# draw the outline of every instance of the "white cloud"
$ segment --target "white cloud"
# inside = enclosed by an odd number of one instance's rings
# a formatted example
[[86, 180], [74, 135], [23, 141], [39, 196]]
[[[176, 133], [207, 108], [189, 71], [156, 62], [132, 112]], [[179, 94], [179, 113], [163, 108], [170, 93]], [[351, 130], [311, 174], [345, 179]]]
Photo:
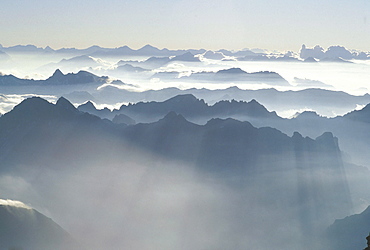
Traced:
[[0, 205], [10, 206], [17, 207], [21, 208], [32, 209], [31, 207], [27, 205], [20, 201], [11, 200], [7, 199], [6, 200], [2, 199], [0, 199]]

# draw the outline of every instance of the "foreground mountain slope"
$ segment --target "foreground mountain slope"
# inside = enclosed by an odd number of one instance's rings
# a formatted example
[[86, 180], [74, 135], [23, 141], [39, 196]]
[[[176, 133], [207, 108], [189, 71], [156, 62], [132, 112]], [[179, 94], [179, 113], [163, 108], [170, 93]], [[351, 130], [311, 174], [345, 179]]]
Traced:
[[369, 234], [370, 228], [370, 205], [362, 213], [349, 216], [345, 218], [336, 220], [328, 229], [327, 233], [328, 241], [328, 249], [342, 250], [351, 249], [364, 249], [366, 246], [366, 238]]
[[20, 202], [5, 200], [0, 200], [0, 219], [1, 223], [0, 228], [0, 242], [1, 249], [27, 249], [31, 250], [48, 249], [58, 249], [62, 250], [67, 249], [83, 249], [69, 234], [53, 221], [32, 208], [26, 206]]

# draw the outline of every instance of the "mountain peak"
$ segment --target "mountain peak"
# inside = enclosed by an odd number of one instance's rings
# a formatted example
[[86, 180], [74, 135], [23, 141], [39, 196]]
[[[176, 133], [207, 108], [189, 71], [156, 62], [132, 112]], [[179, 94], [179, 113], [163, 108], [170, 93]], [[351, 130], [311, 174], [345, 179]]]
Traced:
[[215, 74], [243, 74], [248, 73], [239, 68], [231, 68], [229, 69], [220, 70]]
[[334, 134], [333, 136], [332, 132], [325, 132], [320, 136], [315, 139], [318, 140], [332, 140], [334, 138]]
[[175, 113], [177, 112], [171, 111], [170, 111], [163, 119], [163, 120], [168, 121], [186, 121], [186, 119], [180, 114]]
[[303, 137], [299, 132], [295, 131], [293, 134], [292, 138], [295, 139], [303, 139]]
[[315, 141], [321, 144], [326, 149], [334, 150], [338, 150], [339, 152], [338, 139], [338, 138], [333, 136], [332, 132], [324, 132], [323, 134], [315, 139]]
[[50, 77], [54, 77], [52, 78], [57, 77], [57, 78], [60, 77], [64, 76], [64, 75], [61, 71], [60, 69], [56, 69], [52, 76]]
[[318, 113], [314, 111], [310, 111], [306, 110], [301, 113], [297, 113], [295, 117], [297, 119], [305, 119], [305, 118], [307, 119], [320, 118], [320, 115], [316, 114]]
[[80, 107], [84, 107], [89, 108], [96, 109], [95, 104], [94, 106], [94, 102], [93, 104], [90, 100], [85, 103], [79, 106]]
[[200, 101], [192, 94], [180, 94], [182, 95], [178, 95], [171, 98], [166, 101], [175, 102], [185, 102], [185, 103], [189, 102]]
[[181, 55], [178, 55], [172, 58], [171, 61], [176, 61], [193, 62], [200, 62], [199, 58], [194, 56], [191, 52], [187, 52]]
[[73, 104], [66, 99], [67, 98], [61, 97], [60, 97], [56, 103], [57, 108], [58, 107], [61, 107], [68, 110], [76, 111], [76, 109]]
[[153, 50], [157, 50], [157, 48], [149, 44], [146, 44], [146, 45], [139, 49], [140, 50], [148, 49]]
[[342, 117], [356, 121], [368, 123], [370, 123], [370, 104], [367, 104], [365, 107], [360, 110], [356, 110], [346, 114]]
[[253, 99], [248, 103], [250, 104], [262, 106], [261, 104], [254, 99]]

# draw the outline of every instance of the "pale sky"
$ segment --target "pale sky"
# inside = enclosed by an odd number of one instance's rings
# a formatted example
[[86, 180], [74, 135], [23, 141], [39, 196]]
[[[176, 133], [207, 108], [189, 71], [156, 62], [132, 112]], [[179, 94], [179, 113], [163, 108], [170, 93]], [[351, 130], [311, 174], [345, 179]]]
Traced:
[[127, 45], [136, 49], [148, 44], [161, 48], [175, 49], [180, 48], [232, 49], [257, 48], [298, 51], [303, 43], [310, 47], [318, 44], [324, 47], [332, 45], [342, 45], [348, 48], [370, 51], [370, 0], [313, 0], [309, 1], [297, 0], [260, 0], [256, 1], [246, 0], [130, 0], [74, 0], [2, 0], [0, 7], [0, 45], [11, 46], [19, 44], [33, 44], [40, 47], [50, 46], [55, 49], [66, 47], [85, 48], [95, 44], [104, 47], [116, 47]]

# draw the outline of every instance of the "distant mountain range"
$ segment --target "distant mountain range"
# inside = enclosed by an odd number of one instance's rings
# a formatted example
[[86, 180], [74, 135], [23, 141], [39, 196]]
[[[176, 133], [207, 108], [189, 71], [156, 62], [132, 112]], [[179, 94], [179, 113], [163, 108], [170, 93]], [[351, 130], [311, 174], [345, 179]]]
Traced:
[[77, 103], [83, 103], [92, 100], [91, 95], [97, 103], [111, 104], [122, 103], [122, 102], [131, 103], [154, 101], [161, 102], [178, 95], [191, 94], [199, 99], [203, 99], [206, 103], [211, 104], [224, 100], [250, 101], [254, 99], [265, 106], [269, 110], [273, 110], [279, 112], [289, 110], [314, 110], [321, 115], [330, 116], [336, 116], [336, 114], [344, 114], [351, 110], [358, 108], [358, 106], [370, 103], [370, 94], [359, 96], [351, 95], [344, 92], [319, 89], [308, 89], [297, 91], [279, 91], [275, 89], [243, 90], [236, 87], [231, 87], [226, 89], [212, 90], [203, 88], [199, 89], [192, 88], [192, 89], [181, 90], [177, 88], [167, 88], [159, 90], [150, 90], [141, 92], [129, 91], [124, 89], [120, 89], [112, 86], [107, 86], [93, 93], [86, 93], [83, 96], [81, 92], [70, 93], [65, 96], [70, 100]]
[[160, 72], [153, 75], [152, 78], [158, 78], [162, 80], [168, 80], [173, 81], [175, 80], [182, 81], [207, 82], [212, 82], [227, 83], [231, 82], [242, 83], [253, 83], [257, 84], [264, 83], [273, 85], [284, 86], [290, 86], [290, 84], [282, 77], [278, 73], [266, 71], [248, 73], [243, 70], [239, 68], [229, 68], [231, 69], [226, 69], [215, 72], [199, 72], [193, 73], [189, 76], [179, 77], [179, 72]]
[[85, 55], [79, 55], [81, 56], [77, 56], [67, 59], [63, 59], [57, 63], [49, 63], [38, 68], [37, 70], [44, 72], [54, 71], [57, 69], [59, 69], [65, 72], [76, 72], [80, 70], [80, 69], [97, 68], [102, 67], [109, 66], [109, 64], [103, 60], [89, 56]]
[[90, 83], [91, 84], [102, 84], [108, 82], [108, 77], [104, 76], [103, 77], [99, 77], [93, 74], [86, 71], [80, 71], [77, 73], [73, 73], [63, 74], [58, 68], [50, 77], [45, 80], [21, 79], [16, 77], [12, 75], [0, 75], [0, 86], [22, 86], [41, 85], [45, 86], [54, 85], [69, 85], [86, 84]]
[[[232, 51], [224, 49], [212, 52], [210, 52], [204, 49], [178, 49], [180, 50], [159, 49], [150, 45], [146, 45], [139, 49], [135, 50], [127, 46], [123, 46], [115, 48], [105, 48], [95, 45], [85, 49], [65, 48], [54, 50], [48, 46], [44, 48], [37, 47], [33, 45], [19, 45], [8, 47], [4, 47], [0, 45], [0, 51], [11, 54], [23, 53], [24, 54], [43, 54], [47, 55], [54, 54], [62, 54], [70, 56], [78, 56], [82, 55], [98, 57], [111, 57], [134, 56], [144, 56], [142, 57], [158, 56], [162, 57], [177, 56], [189, 52], [193, 54], [204, 54], [205, 58], [220, 60], [224, 59], [224, 56], [237, 58], [242, 61], [299, 61], [299, 59], [289, 54], [269, 54], [261, 49], [257, 52], [247, 49], [236, 51]], [[304, 60], [309, 58], [313, 58], [324, 61], [331, 59], [339, 59], [348, 60], [355, 59], [366, 60], [370, 58], [369, 53], [360, 51], [351, 51], [342, 46], [331, 46], [326, 50], [318, 45], [313, 48], [308, 48], [303, 44], [299, 54], [300, 58]], [[217, 54], [210, 54], [212, 53], [219, 53]]]
[[100, 110], [96, 109], [93, 103], [88, 102], [79, 106], [78, 109], [81, 111], [96, 115], [102, 118], [113, 119], [114, 116], [122, 114], [132, 118], [139, 123], [146, 122], [152, 122], [157, 121], [162, 118], [171, 111], [180, 114], [190, 121], [198, 123], [204, 124], [209, 120], [213, 118], [233, 118], [241, 120], [270, 119], [282, 119], [274, 112], [270, 112], [263, 106], [254, 100], [248, 102], [231, 100], [233, 101], [221, 101], [210, 106], [203, 101], [190, 94], [185, 94], [183, 95], [179, 95], [162, 102], [140, 102], [135, 104], [123, 105], [117, 110], [110, 111], [109, 109], [104, 109]]
[[199, 58], [194, 56], [195, 55], [190, 52], [185, 52], [185, 53], [174, 56], [160, 57], [152, 56], [149, 58], [143, 61], [131, 60], [121, 60], [117, 63], [118, 67], [122, 66], [123, 65], [129, 65], [137, 67], [141, 67], [147, 69], [155, 69], [168, 64], [172, 62], [190, 62], [194, 63], [201, 62]]
[[0, 46], [0, 50], [7, 53], [15, 53], [42, 54], [61, 54], [78, 56], [79, 55], [88, 55], [96, 57], [104, 57], [137, 56], [175, 56], [183, 54], [189, 52], [195, 54], [201, 54], [207, 51], [203, 49], [174, 50], [164, 49], [159, 49], [154, 47], [150, 45], [146, 45], [139, 49], [135, 50], [125, 46], [114, 48], [105, 48], [98, 46], [92, 46], [88, 48], [83, 49], [69, 48], [64, 48], [55, 50], [49, 47], [42, 48], [31, 45], [15, 45], [17, 46], [5, 47]]
[[313, 48], [307, 48], [306, 45], [302, 45], [300, 52], [300, 56], [302, 59], [313, 58], [321, 60], [319, 61], [338, 62], [345, 62], [345, 60], [357, 59], [362, 60], [366, 60], [370, 59], [370, 57], [368, 53], [362, 52], [352, 52], [346, 49], [345, 47], [341, 46], [331, 46], [326, 50], [324, 50], [321, 46], [317, 45]]

